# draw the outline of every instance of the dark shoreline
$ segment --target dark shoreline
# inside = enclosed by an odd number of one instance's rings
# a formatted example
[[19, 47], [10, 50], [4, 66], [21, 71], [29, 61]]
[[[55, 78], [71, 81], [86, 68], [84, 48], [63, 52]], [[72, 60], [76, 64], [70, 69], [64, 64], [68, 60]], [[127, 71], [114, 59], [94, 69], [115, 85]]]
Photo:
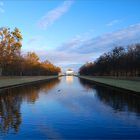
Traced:
[[111, 88], [115, 88], [119, 90], [124, 90], [122, 91], [130, 92], [135, 94], [140, 93], [140, 81], [130, 80], [119, 79], [113, 78], [115, 79], [111, 78], [103, 77], [98, 77], [86, 76], [74, 75], [77, 77], [87, 80], [91, 81], [97, 84], [102, 86]]
[[13, 88], [26, 85], [33, 84], [35, 83], [47, 81], [55, 78], [57, 78], [60, 76], [27, 76], [25, 77], [15, 77], [9, 78], [11, 77], [7, 78], [1, 78], [0, 81], [0, 90], [11, 88]]

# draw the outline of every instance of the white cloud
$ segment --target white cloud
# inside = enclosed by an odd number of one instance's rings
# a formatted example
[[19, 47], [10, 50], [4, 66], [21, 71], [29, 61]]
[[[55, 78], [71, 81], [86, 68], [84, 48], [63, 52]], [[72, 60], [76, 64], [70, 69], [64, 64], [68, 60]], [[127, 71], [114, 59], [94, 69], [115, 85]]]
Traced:
[[121, 20], [116, 19], [114, 20], [113, 20], [106, 25], [108, 26], [112, 26], [117, 24], [120, 23]]
[[31, 37], [27, 42], [27, 45], [30, 45], [41, 41], [43, 38], [42, 36], [35, 36]]
[[66, 12], [68, 11], [71, 6], [73, 2], [73, 0], [67, 0], [63, 2], [63, 4], [50, 11], [44, 16], [40, 19], [38, 23], [39, 27], [43, 28], [47, 28], [48, 26], [52, 24], [58, 19]]
[[1, 0], [0, 2], [0, 6], [3, 6], [4, 4]]
[[[124, 45], [131, 44], [136, 42], [140, 42], [139, 37], [140, 39], [140, 23], [132, 25], [129, 26], [129, 27], [113, 32], [104, 34], [100, 36], [81, 41], [82, 40], [77, 41], [75, 46], [74, 47], [69, 45], [65, 45], [66, 43], [64, 44], [65, 46], [62, 47], [64, 52], [64, 50], [71, 53], [74, 52], [85, 54], [91, 53], [94, 52], [104, 52], [109, 50], [116, 45]], [[70, 47], [67, 47], [68, 46]]]
[[114, 45], [126, 45], [140, 42], [140, 23], [132, 25], [129, 26], [129, 27], [116, 31], [109, 33], [107, 33], [97, 37], [92, 37], [89, 39], [85, 38], [85, 36], [76, 36], [73, 38], [64, 43], [55, 49], [47, 50], [41, 50], [37, 51], [37, 53], [40, 57], [43, 60], [47, 59], [56, 64], [60, 66], [67, 67], [70, 65], [73, 69], [73, 66], [76, 70], [76, 66], [78, 68], [80, 64], [84, 64], [86, 62], [93, 61], [103, 53], [108, 51], [114, 47]]
[[92, 61], [96, 59], [94, 58], [96, 58], [101, 54], [96, 53], [86, 54], [82, 54], [75, 52], [71, 53], [64, 51], [59, 51], [55, 50], [45, 51], [41, 50], [43, 51], [39, 50], [41, 51], [37, 51], [37, 53], [39, 56], [41, 60], [46, 60], [46, 59], [59, 66], [63, 68], [63, 70], [68, 67], [71, 66], [69, 67], [75, 68], [73, 69], [77, 71], [79, 66], [80, 66], [86, 62]]
[[38, 42], [38, 38], [34, 38], [36, 37], [29, 39], [27, 42], [28, 46], [29, 45], [36, 42], [37, 40]]
[[0, 13], [4, 13], [5, 12], [4, 7], [3, 9], [4, 4], [1, 0], [0, 2]]
[[[137, 24], [133, 25], [132, 25], [126, 28], [113, 32], [105, 34], [96, 38], [92, 38], [92, 39], [86, 42], [86, 43], [91, 42], [91, 43], [88, 47], [87, 49], [91, 52], [92, 51], [98, 50], [100, 51], [102, 50], [107, 51], [115, 45], [126, 45], [131, 44], [137, 42], [139, 42], [140, 34], [140, 23]], [[96, 47], [91, 47], [94, 46]], [[84, 49], [83, 52], [84, 54]], [[84, 45], [86, 45], [85, 43]], [[91, 45], [93, 46], [90, 46]]]
[[[84, 39], [80, 36], [76, 36], [74, 37], [61, 45], [62, 46], [60, 46], [56, 49], [60, 51], [67, 50], [77, 47], [83, 40]], [[66, 48], [67, 48], [67, 49], [66, 50]]]
[[6, 11], [4, 9], [0, 7], [0, 13], [4, 13]]

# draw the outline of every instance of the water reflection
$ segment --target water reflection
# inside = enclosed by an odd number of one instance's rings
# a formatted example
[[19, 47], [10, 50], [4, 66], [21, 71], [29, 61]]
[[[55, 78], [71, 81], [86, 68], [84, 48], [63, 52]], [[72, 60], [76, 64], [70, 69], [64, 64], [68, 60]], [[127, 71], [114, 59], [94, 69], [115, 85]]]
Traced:
[[4, 132], [2, 133], [6, 132], [11, 128], [16, 132], [18, 131], [20, 123], [21, 123], [21, 120], [20, 107], [22, 99], [21, 100], [20, 96], [12, 96], [10, 95], [10, 91], [7, 91], [8, 95], [6, 96], [0, 95], [0, 131]]
[[[85, 80], [80, 79], [80, 84], [77, 77], [61, 77], [61, 83], [59, 79], [54, 79], [50, 81], [43, 83], [34, 84], [34, 85], [11, 89], [3, 91], [0, 91], [0, 139], [41, 139], [98, 139], [102, 138], [107, 139], [133, 138], [139, 138], [140, 122], [140, 110], [139, 96], [137, 97], [132, 94], [123, 93], [119, 91], [103, 88]], [[72, 82], [69, 84], [70, 80]]]
[[33, 85], [20, 87], [16, 88], [14, 88], [6, 90], [1, 90], [0, 93], [0, 132], [5, 133], [9, 132], [7, 131], [13, 131], [15, 134], [19, 129], [19, 127], [22, 121], [21, 116], [20, 110], [22, 101], [25, 101], [32, 104], [38, 99], [39, 95], [40, 92], [43, 91], [46, 93], [60, 82], [60, 80], [58, 79], [54, 79], [49, 81], [48, 81], [44, 83], [38, 83]]
[[66, 76], [66, 81], [68, 84], [73, 82], [73, 76]]
[[88, 90], [93, 89], [91, 90], [96, 90], [96, 94], [97, 98], [105, 104], [108, 105], [113, 108], [114, 111], [118, 112], [122, 111], [126, 112], [130, 111], [128, 112], [133, 112], [139, 115], [140, 115], [140, 96], [132, 94], [125, 92], [125, 93], [121, 91], [115, 90], [117, 89], [112, 89], [98, 86], [93, 84], [93, 82], [82, 79], [79, 79], [79, 80], [81, 84], [82, 85]]

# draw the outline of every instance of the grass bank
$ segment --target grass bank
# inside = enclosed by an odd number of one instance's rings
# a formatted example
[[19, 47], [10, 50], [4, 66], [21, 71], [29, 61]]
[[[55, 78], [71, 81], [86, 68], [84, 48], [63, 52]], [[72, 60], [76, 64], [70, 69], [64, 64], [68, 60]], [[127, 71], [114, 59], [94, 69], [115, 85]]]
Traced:
[[12, 77], [0, 77], [0, 89], [9, 88], [18, 86], [25, 85], [29, 84], [43, 81], [48, 80], [59, 77], [57, 76], [20, 76], [22, 77], [16, 76], [18, 77], [14, 76]]
[[134, 79], [133, 81], [132, 77], [130, 81], [130, 79], [122, 79], [110, 77], [101, 77], [85, 76], [78, 76], [78, 77], [88, 80], [93, 81], [93, 82], [107, 86], [109, 86], [121, 89], [126, 90], [131, 92], [140, 93], [140, 80], [138, 80]]

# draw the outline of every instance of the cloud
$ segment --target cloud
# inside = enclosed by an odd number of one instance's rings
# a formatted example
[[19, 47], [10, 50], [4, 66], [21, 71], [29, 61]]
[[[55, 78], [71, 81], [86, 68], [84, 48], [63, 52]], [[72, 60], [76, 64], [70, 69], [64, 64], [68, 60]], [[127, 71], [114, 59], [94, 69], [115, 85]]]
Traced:
[[[64, 43], [60, 48], [62, 48], [64, 49], [62, 50], [70, 53], [74, 52], [82, 54], [98, 53], [102, 52], [103, 54], [106, 51], [108, 51], [114, 47], [116, 45], [125, 45], [132, 44], [138, 42], [140, 42], [139, 40], [140, 36], [140, 23], [132, 25], [129, 26], [129, 27], [116, 31], [109, 33], [104, 34], [100, 36], [92, 38], [86, 40], [82, 39], [76, 40], [76, 42], [73, 48], [73, 45], [66, 45], [71, 43], [70, 42]], [[59, 47], [58, 49], [59, 51]]]
[[117, 24], [120, 23], [120, 20], [116, 19], [117, 20], [113, 20], [106, 25], [108, 26], [112, 26]]
[[37, 51], [37, 53], [39, 56], [41, 60], [46, 60], [46, 59], [59, 66], [62, 67], [63, 71], [66, 68], [70, 67], [74, 69], [76, 72], [80, 66], [86, 62], [92, 61], [96, 59], [94, 58], [96, 58], [101, 54], [96, 53], [86, 54], [75, 53], [77, 52], [70, 53], [65, 51], [59, 51], [55, 50], [45, 51], [41, 50], [43, 51], [39, 50], [41, 51]]
[[132, 44], [138, 42], [140, 42], [139, 40], [140, 36], [140, 23], [134, 25], [130, 25], [129, 27], [113, 32], [104, 34], [95, 38], [92, 38], [84, 42], [82, 45], [77, 48], [77, 51], [80, 53], [90, 53], [95, 51], [98, 52], [102, 52], [107, 51], [111, 49], [116, 45], [125, 45]]
[[44, 16], [40, 19], [38, 23], [39, 27], [43, 28], [47, 28], [48, 26], [52, 24], [58, 19], [66, 12], [68, 11], [71, 6], [73, 2], [73, 0], [67, 0], [63, 2], [63, 4], [50, 11]]
[[0, 13], [4, 13], [6, 11], [4, 9], [0, 7]]
[[101, 35], [97, 37], [89, 37], [85, 39], [85, 36], [76, 36], [73, 38], [60, 45], [54, 49], [48, 50], [41, 50], [37, 51], [37, 53], [40, 57], [42, 61], [43, 60], [47, 59], [56, 64], [64, 68], [66, 68], [70, 66], [76, 70], [78, 70], [78, 67], [83, 64], [90, 61], [93, 61], [102, 54], [108, 51], [114, 47], [116, 45], [121, 45], [126, 46], [126, 45], [140, 42], [140, 23], [132, 25], [129, 26], [129, 27], [119, 30]]
[[0, 2], [0, 13], [4, 13], [5, 12], [4, 7], [3, 9], [4, 4], [1, 0]]
[[58, 47], [57, 46], [57, 50], [62, 51], [64, 50], [68, 51], [76, 49], [79, 45], [81, 45], [89, 39], [91, 38], [91, 36], [92, 32], [90, 31], [89, 31], [85, 33], [80, 35], [77, 35], [65, 42]]
[[[80, 36], [76, 36], [74, 37], [61, 45], [56, 49], [60, 51], [67, 50], [77, 47], [83, 40], [84, 39]], [[67, 49], [66, 50], [66, 48], [67, 48]]]
[[1, 0], [0, 2], [0, 6], [3, 6], [4, 4]]
[[23, 44], [24, 48], [22, 50], [23, 55], [24, 54], [28, 52], [33, 51], [37, 53], [38, 54], [40, 54], [41, 51], [45, 52], [49, 52], [47, 51], [50, 50], [50, 49], [47, 42], [46, 43], [46, 38], [44, 36], [40, 35], [36, 35], [32, 36], [26, 40]]
[[27, 43], [29, 45], [39, 40], [36, 38], [32, 38], [28, 40]]
[[42, 40], [44, 38], [41, 36], [35, 36], [31, 38], [27, 41], [27, 45], [30, 45], [38, 42]]

